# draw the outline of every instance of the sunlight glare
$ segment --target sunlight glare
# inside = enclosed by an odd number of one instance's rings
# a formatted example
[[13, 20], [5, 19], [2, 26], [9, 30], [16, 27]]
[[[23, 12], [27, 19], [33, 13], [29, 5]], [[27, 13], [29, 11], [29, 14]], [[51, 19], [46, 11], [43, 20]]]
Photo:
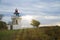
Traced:
[[24, 16], [22, 16], [22, 20], [25, 20], [30, 21], [35, 17], [28, 15]]

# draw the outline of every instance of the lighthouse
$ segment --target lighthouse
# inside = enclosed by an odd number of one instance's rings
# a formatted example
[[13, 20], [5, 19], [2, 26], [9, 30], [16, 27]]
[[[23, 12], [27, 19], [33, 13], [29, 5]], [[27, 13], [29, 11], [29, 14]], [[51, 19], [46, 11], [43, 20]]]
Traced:
[[10, 24], [10, 30], [16, 29], [20, 29], [21, 27], [21, 18], [20, 13], [19, 13], [17, 8], [16, 7], [15, 11], [11, 17], [12, 21]]
[[11, 17], [12, 21], [8, 23], [10, 25], [8, 25], [10, 28], [10, 30], [16, 29], [20, 29], [21, 27], [21, 19], [22, 19], [19, 12], [18, 13], [18, 9], [16, 8], [12, 16]]
[[21, 13], [19, 13], [17, 8], [16, 8], [14, 13], [12, 17], [12, 24], [15, 25], [19, 25], [21, 21], [21, 16], [19, 14]]

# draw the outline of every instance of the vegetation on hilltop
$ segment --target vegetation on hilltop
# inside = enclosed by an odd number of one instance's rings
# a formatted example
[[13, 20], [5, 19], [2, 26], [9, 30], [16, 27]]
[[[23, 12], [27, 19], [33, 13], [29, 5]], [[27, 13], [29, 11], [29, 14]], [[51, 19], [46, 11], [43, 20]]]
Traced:
[[6, 23], [2, 21], [0, 21], [0, 30], [7, 30], [8, 28]]
[[[60, 40], [60, 27], [58, 26], [59, 27], [53, 26], [49, 27], [46, 27], [34, 28], [23, 29], [12, 31], [14, 30], [6, 31], [2, 31], [4, 32], [0, 31], [0, 40]], [[56, 38], [58, 39], [55, 39]]]

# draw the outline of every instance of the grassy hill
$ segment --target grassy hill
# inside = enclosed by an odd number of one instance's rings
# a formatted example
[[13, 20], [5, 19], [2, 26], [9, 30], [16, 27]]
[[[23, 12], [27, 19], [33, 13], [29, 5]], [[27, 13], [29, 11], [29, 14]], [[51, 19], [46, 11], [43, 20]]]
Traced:
[[55, 40], [56, 37], [56, 40], [60, 40], [60, 27], [52, 26], [54, 27], [50, 26], [52, 27], [46, 27], [34, 28], [22, 29], [18, 30], [14, 30], [4, 31], [0, 31], [0, 40]]

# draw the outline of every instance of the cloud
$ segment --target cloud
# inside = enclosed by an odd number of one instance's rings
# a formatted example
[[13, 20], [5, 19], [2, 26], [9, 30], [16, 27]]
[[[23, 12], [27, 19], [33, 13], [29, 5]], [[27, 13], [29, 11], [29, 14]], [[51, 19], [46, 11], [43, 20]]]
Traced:
[[8, 24], [8, 22], [12, 21], [10, 15], [9, 17], [5, 16], [4, 16], [2, 20], [3, 21], [7, 22]]
[[39, 16], [31, 15], [26, 15], [21, 17], [23, 21], [24, 19], [26, 22], [26, 20], [30, 22], [32, 19], [35, 19]]
[[[0, 13], [6, 13], [3, 15], [8, 15], [6, 14], [11, 15], [13, 13], [14, 13], [15, 8], [18, 8], [19, 12], [19, 13], [24, 14], [23, 17], [29, 17], [27, 15], [34, 17], [37, 17], [35, 19], [39, 20], [40, 21], [44, 24], [45, 24], [51, 23], [49, 24], [54, 23], [56, 22], [54, 21], [59, 22], [60, 22], [59, 19], [60, 21], [60, 0], [1, 0], [0, 3], [1, 4], [0, 7]], [[47, 22], [48, 23], [46, 23], [46, 22]]]
[[59, 17], [57, 16], [46, 16], [43, 18], [48, 19], [60, 19], [60, 15]]
[[33, 5], [34, 7], [39, 9], [41, 10], [37, 10], [43, 12], [48, 15], [55, 15], [57, 12], [59, 16], [60, 14], [58, 13], [60, 13], [59, 9], [60, 11], [60, 2], [54, 2], [50, 3], [42, 2], [40, 3], [36, 3], [38, 4]]
[[[32, 1], [27, 0], [29, 1], [25, 0], [26, 1], [19, 0], [15, 1], [17, 0], [12, 0], [14, 1], [10, 0], [9, 1], [7, 0], [4, 1], [2, 0], [3, 3], [7, 3], [12, 4], [10, 6], [9, 8], [8, 4], [6, 7], [6, 5], [2, 6], [3, 11], [9, 10], [7, 11], [14, 11], [15, 8], [19, 8], [17, 9], [22, 10], [22, 13], [29, 14], [41, 14], [44, 13], [48, 15], [55, 15], [57, 12], [59, 16], [60, 15], [59, 12], [60, 14], [59, 9], [60, 11], [59, 7], [60, 8], [59, 4], [60, 4], [57, 0], [57, 2], [55, 1], [48, 3], [47, 2], [49, 1], [43, 2], [38, 1], [40, 0], [32, 0], [34, 1], [30, 0]], [[17, 6], [15, 4], [16, 2]], [[13, 6], [11, 6], [12, 5], [13, 3]], [[51, 0], [51, 1], [52, 1], [53, 0]], [[17, 2], [18, 2], [18, 3], [17, 4]], [[1, 8], [0, 7], [0, 9], [1, 9]], [[11, 10], [11, 9], [12, 9], [13, 10]], [[38, 13], [38, 12], [39, 12], [40, 13]], [[41, 13], [41, 12], [42, 12], [43, 13]]]

